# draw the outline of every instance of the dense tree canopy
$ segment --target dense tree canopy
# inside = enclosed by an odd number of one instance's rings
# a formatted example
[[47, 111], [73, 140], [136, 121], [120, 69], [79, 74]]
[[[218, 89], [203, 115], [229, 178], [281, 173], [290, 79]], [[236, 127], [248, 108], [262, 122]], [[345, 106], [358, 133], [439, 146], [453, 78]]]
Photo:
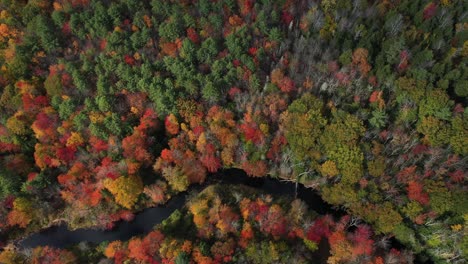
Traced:
[[[468, 92], [467, 2], [459, 0], [346, 1], [342, 0], [307, 1], [238, 0], [110, 1], [89, 0], [23, 1], [0, 0], [0, 205], [0, 237], [9, 241], [49, 225], [61, 218], [73, 227], [112, 227], [124, 211], [132, 212], [163, 203], [172, 195], [187, 190], [190, 185], [205, 182], [210, 174], [226, 168], [240, 168], [253, 177], [271, 176], [300, 183], [317, 191], [325, 201], [372, 226], [376, 233], [395, 238], [420, 256], [439, 263], [460, 263], [467, 258], [466, 227], [467, 202], [466, 189], [468, 134], [466, 99]], [[224, 240], [209, 247], [173, 239], [161, 244], [163, 255], [181, 263], [194, 254], [201, 260], [209, 255], [219, 262], [228, 256], [237, 241]], [[343, 228], [336, 228], [328, 238], [337, 241], [331, 249], [334, 263], [369, 253], [368, 228], [358, 229], [348, 238]], [[281, 262], [283, 243], [264, 241], [246, 248], [246, 252], [262, 252], [274, 261]], [[199, 226], [209, 234], [218, 228], [223, 233], [243, 231], [248, 238], [253, 227], [232, 227], [213, 213], [213, 219]], [[274, 237], [283, 237], [281, 211], [274, 206], [262, 230]], [[130, 251], [116, 243], [112, 256], [123, 259], [127, 256], [143, 262], [145, 253], [135, 251], [143, 241], [134, 240]], [[60, 252], [44, 248], [37, 251], [38, 259], [46, 255], [53, 259]], [[235, 212], [221, 206], [219, 210], [235, 222]], [[2, 258], [15, 260], [10, 251], [2, 251]], [[252, 255], [249, 260], [255, 263], [262, 260]], [[314, 249], [314, 245], [306, 239], [305, 246]], [[362, 248], [352, 248], [358, 240]], [[173, 248], [184, 248], [183, 254]]]

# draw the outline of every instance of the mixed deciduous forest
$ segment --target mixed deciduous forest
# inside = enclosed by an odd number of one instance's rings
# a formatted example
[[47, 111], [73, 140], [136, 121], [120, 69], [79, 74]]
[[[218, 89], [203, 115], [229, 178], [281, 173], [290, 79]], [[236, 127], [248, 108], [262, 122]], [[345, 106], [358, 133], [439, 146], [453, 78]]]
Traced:
[[[468, 205], [467, 184], [468, 123], [466, 99], [468, 95], [468, 2], [460, 0], [212, 0], [0, 0], [0, 247], [0, 263], [93, 263], [108, 258], [111, 263], [309, 263], [322, 239], [329, 247], [328, 263], [412, 263], [415, 257], [437, 263], [465, 263], [468, 256]], [[105, 243], [89, 249], [40, 247], [26, 252], [14, 248], [10, 242], [63, 221], [71, 228], [111, 228], [120, 220], [131, 220], [135, 214], [146, 208], [165, 204], [171, 197], [209, 179], [210, 175], [228, 168], [242, 169], [252, 177], [273, 177], [302, 184], [317, 191], [324, 201], [347, 212], [340, 220], [305, 209], [299, 200], [276, 199], [243, 189], [211, 187], [188, 201], [187, 205], [145, 236]], [[389, 247], [390, 239], [400, 242], [404, 250]], [[179, 235], [183, 229], [188, 237]]]

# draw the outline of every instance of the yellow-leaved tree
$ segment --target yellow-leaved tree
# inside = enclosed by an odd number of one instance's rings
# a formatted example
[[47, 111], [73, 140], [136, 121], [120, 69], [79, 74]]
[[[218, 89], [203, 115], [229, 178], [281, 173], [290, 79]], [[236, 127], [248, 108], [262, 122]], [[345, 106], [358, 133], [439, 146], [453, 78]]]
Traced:
[[122, 176], [114, 180], [110, 179], [106, 179], [104, 182], [104, 186], [114, 195], [116, 202], [126, 208], [131, 209], [137, 201], [139, 196], [143, 191], [143, 185], [142, 181], [140, 177], [135, 175], [129, 176]]

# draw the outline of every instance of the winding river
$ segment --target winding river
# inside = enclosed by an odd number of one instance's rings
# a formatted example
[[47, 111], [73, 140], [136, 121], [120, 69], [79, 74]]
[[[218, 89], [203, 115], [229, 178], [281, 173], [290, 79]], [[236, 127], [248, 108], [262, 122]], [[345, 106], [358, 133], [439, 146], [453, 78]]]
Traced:
[[[68, 230], [66, 224], [62, 224], [48, 228], [40, 232], [31, 235], [18, 242], [17, 246], [21, 248], [29, 248], [46, 245], [61, 248], [82, 242], [86, 242], [99, 243], [104, 241], [121, 240], [129, 240], [132, 236], [141, 235], [150, 232], [153, 228], [153, 226], [160, 223], [176, 210], [183, 207], [188, 193], [184, 192], [173, 197], [163, 206], [155, 207], [146, 209], [136, 215], [133, 221], [129, 222], [121, 221], [116, 224], [116, 227], [111, 230], [79, 229], [72, 231]], [[210, 184], [218, 183], [233, 184], [243, 184], [264, 191], [273, 195], [285, 195], [293, 197], [296, 195], [296, 185], [291, 182], [285, 182], [275, 179], [269, 177], [257, 178], [248, 177], [242, 170], [236, 169], [230, 169], [208, 176], [208, 182], [200, 186], [194, 186], [190, 189], [196, 188], [201, 189]], [[310, 208], [320, 214], [331, 214], [336, 216], [344, 214], [333, 209], [320, 198], [320, 196], [311, 189], [306, 188], [302, 185], [297, 185], [297, 197], [306, 202]]]
[[[121, 221], [111, 230], [79, 229], [72, 231], [68, 230], [66, 224], [62, 224], [48, 228], [40, 232], [30, 235], [17, 243], [18, 248], [30, 248], [40, 246], [51, 246], [59, 248], [64, 248], [82, 242], [100, 243], [105, 241], [120, 240], [124, 241], [129, 239], [134, 236], [145, 234], [151, 231], [155, 225], [160, 223], [169, 216], [177, 209], [181, 209], [184, 205], [188, 194], [185, 192], [172, 197], [164, 206], [155, 207], [146, 209], [136, 215], [133, 221], [129, 222]], [[258, 178], [248, 177], [243, 170], [236, 169], [231, 169], [207, 176], [208, 181], [201, 185], [191, 186], [189, 190], [200, 190], [209, 185], [218, 183], [227, 184], [243, 184], [263, 191], [273, 195], [286, 195], [292, 198], [296, 197], [304, 201], [308, 205], [309, 209], [313, 210], [322, 215], [327, 214], [331, 214], [336, 218], [345, 214], [344, 211], [334, 209], [331, 205], [325, 203], [315, 191], [300, 184], [296, 186], [294, 182], [287, 182], [268, 177]], [[319, 263], [325, 263], [328, 256], [328, 243], [320, 244], [318, 255]], [[403, 246], [393, 239], [392, 246], [398, 248]]]

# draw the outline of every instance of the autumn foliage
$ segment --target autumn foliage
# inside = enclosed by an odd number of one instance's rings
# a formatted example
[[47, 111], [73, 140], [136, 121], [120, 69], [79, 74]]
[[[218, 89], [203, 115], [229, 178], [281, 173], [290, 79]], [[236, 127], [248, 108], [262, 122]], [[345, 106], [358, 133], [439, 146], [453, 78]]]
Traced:
[[[332, 253], [330, 263], [351, 262], [362, 263], [403, 262], [405, 251], [389, 253], [381, 236], [394, 238], [407, 248], [438, 264], [467, 258], [465, 242], [466, 188], [467, 122], [466, 113], [468, 45], [466, 41], [465, 5], [464, 1], [335, 1], [258, 1], [252, 0], [218, 1], [115, 1], [63, 0], [5, 1], [1, 3], [0, 23], [0, 236], [10, 240], [51, 225], [58, 217], [72, 228], [112, 228], [120, 220], [131, 220], [137, 210], [165, 204], [170, 197], [192, 189], [193, 185], [209, 183], [215, 174], [235, 167], [256, 178], [269, 176], [315, 190], [328, 204], [345, 210], [353, 218], [336, 223], [326, 217], [312, 217], [302, 222], [299, 208], [256, 197], [233, 197], [240, 205], [219, 197], [192, 204], [188, 210], [196, 229], [191, 233], [196, 239], [165, 234], [154, 251], [140, 238], [113, 244], [116, 250], [110, 255], [114, 262], [184, 263], [188, 260], [203, 263], [241, 262], [250, 263], [290, 263], [284, 244], [312, 251], [328, 239]], [[44, 249], [37, 252], [37, 262], [58, 262], [63, 251]], [[31, 261], [32, 251], [25, 260], [6, 252], [3, 256], [18, 263]], [[236, 258], [240, 247], [247, 258]]]
[[[129, 260], [147, 263], [171, 263], [183, 257], [195, 263], [231, 263], [235, 257], [251, 261], [260, 258], [268, 262], [274, 259], [283, 263], [290, 261], [313, 261], [309, 251], [316, 251], [322, 239], [330, 244], [331, 254], [327, 261], [331, 263], [346, 263], [357, 262], [375, 257], [377, 263], [383, 258], [392, 258], [403, 263], [408, 256], [393, 249], [377, 253], [374, 247], [375, 235], [368, 225], [360, 224], [351, 229], [351, 218], [347, 215], [336, 220], [329, 215], [310, 218], [305, 204], [299, 200], [284, 202], [267, 195], [260, 195], [245, 187], [216, 185], [207, 188], [188, 202], [187, 212], [176, 212], [154, 231], [142, 237], [134, 237], [127, 242], [117, 241], [111, 242], [104, 251], [105, 256], [119, 263]], [[177, 232], [194, 233], [189, 239], [182, 239], [177, 236]], [[241, 202], [232, 202], [235, 196]], [[224, 192], [224, 188], [230, 188], [231, 192]], [[288, 242], [279, 246], [280, 241]], [[293, 258], [289, 253], [294, 253]]]

